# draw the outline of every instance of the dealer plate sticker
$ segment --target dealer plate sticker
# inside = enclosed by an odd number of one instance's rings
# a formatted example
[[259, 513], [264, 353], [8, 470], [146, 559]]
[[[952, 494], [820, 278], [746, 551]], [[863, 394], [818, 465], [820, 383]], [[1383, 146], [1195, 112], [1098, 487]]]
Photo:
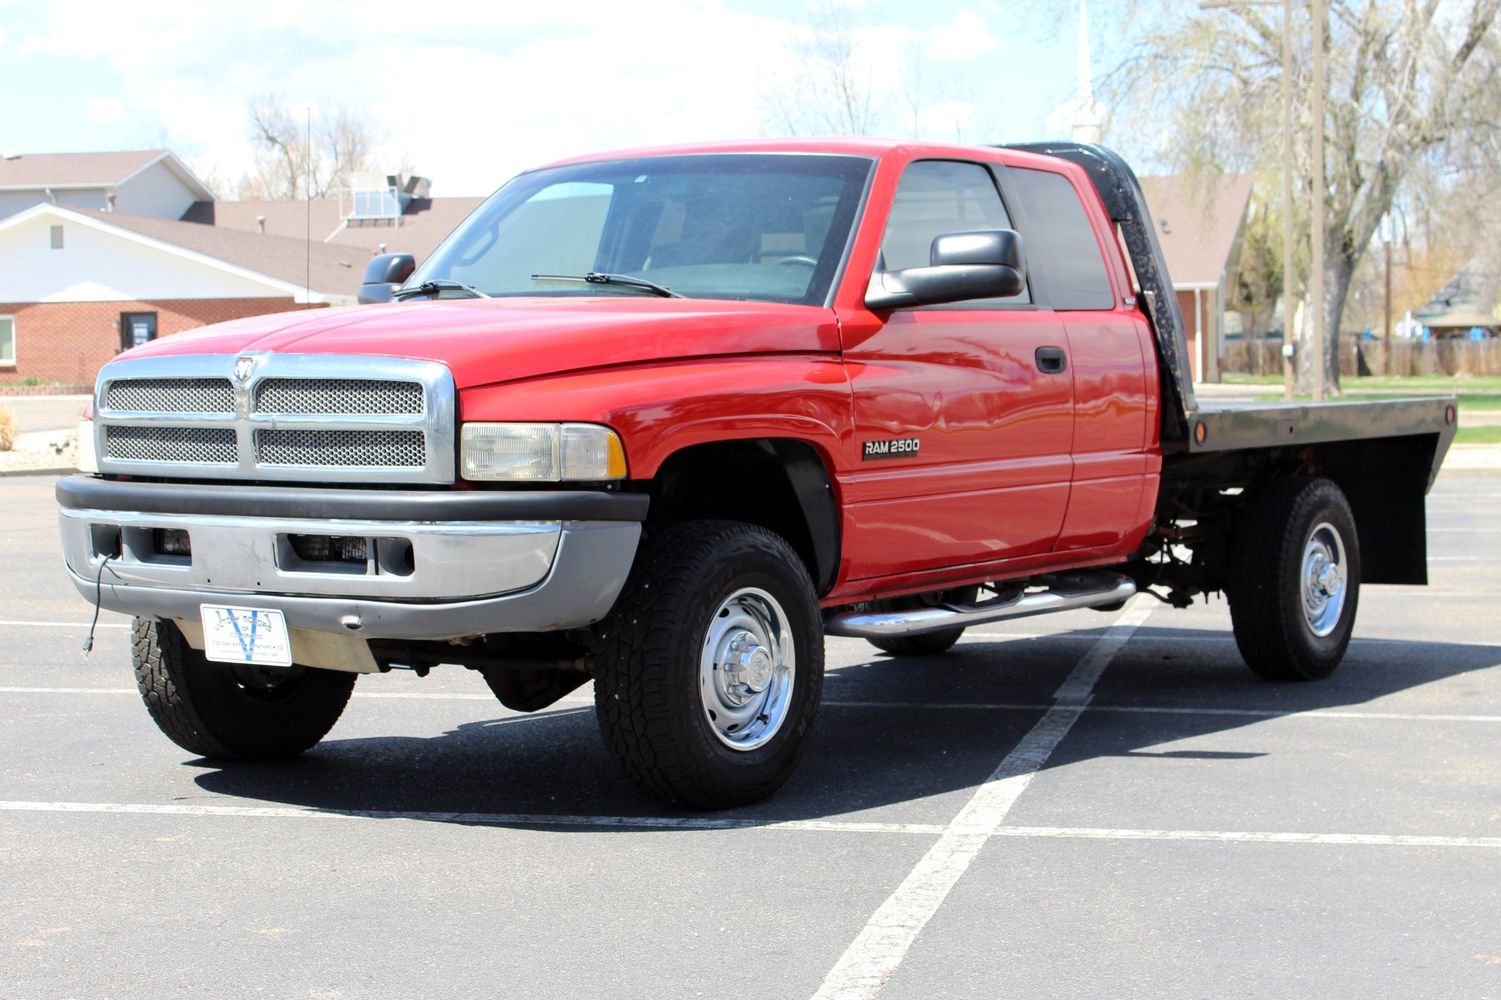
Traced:
[[290, 666], [292, 662], [290, 642], [283, 613], [277, 610], [208, 605], [204, 604], [200, 608], [204, 634], [205, 655], [210, 661], [275, 666]]

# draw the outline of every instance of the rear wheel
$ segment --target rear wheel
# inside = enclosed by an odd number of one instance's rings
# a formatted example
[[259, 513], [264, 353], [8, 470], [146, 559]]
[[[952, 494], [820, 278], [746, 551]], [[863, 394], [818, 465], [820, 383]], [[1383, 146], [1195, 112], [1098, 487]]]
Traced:
[[159, 619], [134, 619], [132, 657], [139, 690], [150, 715], [164, 734], [184, 749], [199, 756], [222, 759], [272, 759], [294, 756], [312, 747], [330, 731], [350, 698], [356, 674], [301, 667], [273, 670], [209, 662], [202, 653], [188, 645], [175, 625]]
[[823, 675], [821, 616], [808, 570], [785, 540], [764, 528], [733, 521], [697, 521], [669, 527], [646, 542], [605, 630], [602, 650], [596, 662], [596, 707], [603, 737], [632, 779], [645, 791], [662, 800], [720, 809], [765, 798], [783, 784], [793, 770], [817, 710]]
[[1252, 499], [1232, 542], [1231, 579], [1227, 587], [1236, 642], [1248, 666], [1258, 675], [1275, 680], [1312, 680], [1330, 676], [1342, 660], [1350, 640], [1357, 609], [1360, 580], [1360, 555], [1355, 523], [1346, 498], [1337, 485], [1326, 479], [1303, 477], [1273, 482]]
[[[894, 655], [936, 655], [946, 651], [955, 645], [964, 632], [963, 626], [916, 635], [868, 639], [874, 647]], [[935, 607], [950, 603], [974, 603], [978, 594], [978, 587], [964, 587], [945, 591], [894, 599], [880, 602], [881, 610], [905, 610]]]

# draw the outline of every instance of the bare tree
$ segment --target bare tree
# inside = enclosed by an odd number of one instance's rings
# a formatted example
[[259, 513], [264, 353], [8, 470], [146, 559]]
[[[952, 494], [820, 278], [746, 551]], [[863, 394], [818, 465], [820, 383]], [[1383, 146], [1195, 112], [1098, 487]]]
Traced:
[[[1329, 0], [1328, 9], [1325, 139], [1325, 329], [1338, 332], [1354, 277], [1380, 222], [1417, 172], [1454, 177], [1456, 168], [1495, 173], [1501, 108], [1501, 43], [1495, 26], [1500, 0]], [[1167, 136], [1156, 156], [1175, 169], [1252, 169], [1263, 177], [1280, 178], [1281, 28], [1280, 8], [1232, 0], [1204, 10], [1173, 3], [1147, 5], [1118, 0], [1118, 14], [1139, 26], [1134, 46], [1103, 82], [1108, 100], [1140, 126], [1133, 134]], [[1307, 233], [1312, 174], [1307, 138], [1311, 133], [1311, 30], [1307, 5], [1295, 3], [1294, 86], [1298, 141], [1296, 224]], [[1299, 345], [1298, 384], [1303, 392], [1312, 388], [1312, 361], [1302, 332]], [[1337, 390], [1338, 337], [1327, 336], [1326, 386]], [[1306, 244], [1292, 264], [1306, 299], [1310, 255]]]
[[856, 57], [856, 27], [842, 8], [826, 8], [813, 14], [802, 36], [792, 44], [797, 68], [787, 80], [770, 88], [762, 97], [772, 129], [788, 135], [828, 134], [861, 136], [870, 134], [884, 107], [876, 96], [872, 68], [861, 66]]
[[256, 154], [254, 169], [243, 177], [239, 185], [241, 198], [292, 199], [326, 196], [345, 184], [350, 173], [373, 168], [375, 136], [367, 120], [343, 107], [326, 110], [310, 120], [297, 115], [275, 97], [268, 95], [253, 100], [247, 111], [249, 129]]

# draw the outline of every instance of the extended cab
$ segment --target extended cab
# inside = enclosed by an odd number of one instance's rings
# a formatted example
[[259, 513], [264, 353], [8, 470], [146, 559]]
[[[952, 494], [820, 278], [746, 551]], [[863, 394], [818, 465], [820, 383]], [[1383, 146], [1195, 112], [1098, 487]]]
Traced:
[[134, 667], [150, 715], [180, 747], [210, 758], [265, 758], [301, 753], [330, 731], [360, 674], [455, 663], [478, 670], [507, 707], [536, 711], [592, 679], [601, 730], [633, 780], [661, 798], [714, 808], [767, 796], [789, 776], [819, 706], [825, 634], [864, 637], [894, 655], [942, 653], [972, 624], [1069, 608], [1115, 608], [1144, 589], [1181, 607], [1198, 595], [1227, 592], [1235, 635], [1249, 667], [1270, 679], [1313, 679], [1335, 670], [1351, 637], [1360, 583], [1426, 583], [1424, 498], [1455, 431], [1453, 400], [1211, 407], [1195, 400], [1177, 305], [1135, 176], [1108, 149], [1067, 143], [1009, 149], [830, 139], [750, 142], [587, 157], [525, 173], [499, 190], [418, 268], [403, 254], [372, 261], [361, 296], [386, 303], [241, 320], [153, 342], [109, 363], [98, 376], [83, 471], [57, 485], [67, 568], [83, 596], [135, 618]]

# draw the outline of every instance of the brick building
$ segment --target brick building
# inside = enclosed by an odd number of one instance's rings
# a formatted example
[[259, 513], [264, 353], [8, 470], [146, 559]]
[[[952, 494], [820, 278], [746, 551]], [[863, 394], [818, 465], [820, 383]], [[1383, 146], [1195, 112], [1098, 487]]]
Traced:
[[68, 208], [47, 203], [0, 220], [0, 286], [0, 385], [48, 383], [90, 387], [99, 367], [122, 350], [139, 342], [223, 320], [309, 307], [353, 303], [365, 258], [345, 247], [219, 229], [190, 223]]
[[99, 366], [134, 343], [226, 320], [295, 309], [353, 304], [366, 260], [387, 249], [424, 256], [482, 200], [477, 198], [431, 199], [425, 179], [369, 175], [339, 197], [302, 202], [278, 201], [221, 202], [168, 150], [32, 155], [0, 158], [0, 304], [0, 392], [34, 384], [91, 387]]

